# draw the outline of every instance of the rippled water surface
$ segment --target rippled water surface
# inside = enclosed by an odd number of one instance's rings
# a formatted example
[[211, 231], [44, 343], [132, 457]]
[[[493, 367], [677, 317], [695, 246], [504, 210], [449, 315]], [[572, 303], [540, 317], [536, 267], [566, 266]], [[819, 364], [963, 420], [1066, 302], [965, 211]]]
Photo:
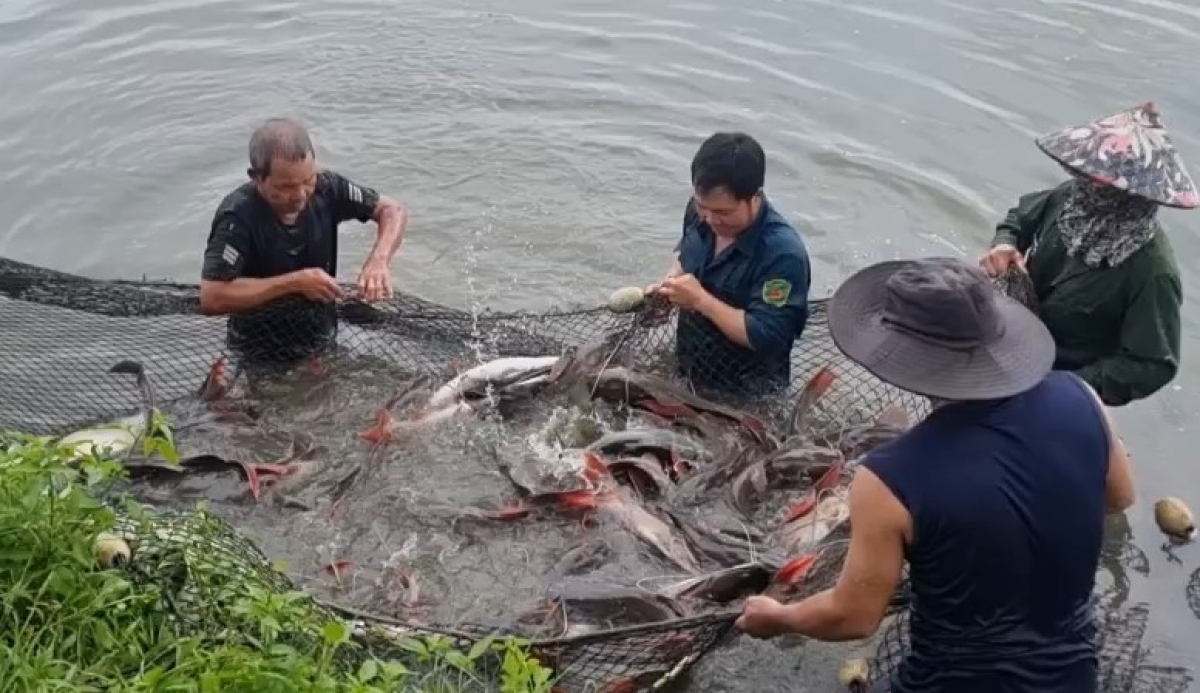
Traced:
[[[220, 197], [244, 177], [246, 139], [255, 122], [270, 115], [294, 115], [311, 124], [324, 164], [406, 202], [413, 219], [395, 271], [399, 287], [453, 305], [540, 308], [565, 301], [599, 301], [616, 285], [652, 281], [665, 268], [687, 194], [688, 161], [702, 138], [717, 129], [744, 129], [768, 149], [768, 194], [800, 225], [814, 259], [814, 293], [823, 295], [851, 271], [873, 260], [925, 254], [975, 255], [988, 242], [994, 223], [1019, 193], [1056, 183], [1059, 171], [1031, 144], [1034, 134], [1148, 100], [1157, 100], [1177, 144], [1200, 175], [1200, 96], [1195, 80], [1200, 8], [1180, 0], [851, 1], [751, 0], [745, 3], [665, 2], [424, 3], [339, 0], [308, 2], [0, 0], [0, 89], [9, 104], [0, 111], [0, 255], [97, 277], [164, 276], [194, 282], [211, 214]], [[1167, 211], [1162, 218], [1174, 242], [1186, 285], [1183, 370], [1175, 383], [1152, 400], [1118, 412], [1138, 470], [1139, 504], [1129, 512], [1130, 532], [1150, 557], [1150, 575], [1133, 581], [1133, 594], [1155, 604], [1149, 641], [1169, 663], [1200, 666], [1193, 644], [1200, 628], [1184, 604], [1183, 584], [1200, 557], [1195, 547], [1181, 551], [1185, 566], [1166, 563], [1150, 516], [1153, 499], [1170, 492], [1200, 501], [1195, 462], [1198, 313], [1192, 285], [1198, 279], [1200, 212]], [[704, 690], [737, 690], [752, 671], [759, 688], [797, 684], [799, 656], [756, 644], [709, 666]], [[370, 228], [347, 224], [340, 275], [351, 281], [370, 243]], [[831, 674], [804, 674], [813, 687], [828, 685]]]

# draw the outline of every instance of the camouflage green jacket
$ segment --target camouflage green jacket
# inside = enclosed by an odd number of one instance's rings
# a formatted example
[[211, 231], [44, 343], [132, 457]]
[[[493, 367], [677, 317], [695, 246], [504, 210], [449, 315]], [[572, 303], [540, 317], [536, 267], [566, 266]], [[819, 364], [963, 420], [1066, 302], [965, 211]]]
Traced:
[[1093, 269], [1067, 254], [1058, 229], [1058, 216], [1067, 195], [1067, 185], [1023, 195], [998, 226], [992, 245], [1007, 243], [1028, 254], [1026, 264], [1037, 291], [1041, 317], [1058, 345], [1055, 369], [1073, 371], [1093, 387], [1108, 406], [1119, 406], [1150, 396], [1171, 381], [1179, 369], [1182, 290], [1178, 267], [1166, 233], [1158, 232], [1152, 241], [1118, 266]]

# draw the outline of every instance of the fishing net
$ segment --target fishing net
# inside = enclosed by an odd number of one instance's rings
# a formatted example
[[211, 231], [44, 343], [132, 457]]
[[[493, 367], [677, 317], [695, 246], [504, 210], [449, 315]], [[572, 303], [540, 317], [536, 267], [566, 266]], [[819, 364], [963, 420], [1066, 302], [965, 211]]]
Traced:
[[[649, 311], [618, 313], [604, 307], [583, 307], [539, 313], [466, 312], [402, 294], [384, 305], [345, 300], [328, 309], [288, 298], [236, 320], [200, 315], [198, 286], [159, 281], [94, 280], [0, 258], [0, 332], [5, 358], [0, 365], [0, 428], [52, 436], [135, 412], [144, 404], [132, 378], [109, 373], [117, 361], [141, 362], [159, 403], [194, 397], [215, 362], [223, 357], [230, 370], [251, 377], [334, 361], [390, 374], [444, 376], [451, 364], [463, 366], [498, 357], [555, 355], [614, 334], [637, 370], [676, 379], [681, 371], [674, 355], [676, 313], [668, 312], [648, 320]], [[211, 514], [159, 514], [134, 525], [127, 517], [120, 526], [140, 543], [128, 568], [133, 576], [163, 591], [163, 606], [186, 632], [228, 632], [232, 606], [250, 584], [272, 593], [292, 590], [292, 583], [250, 542]], [[559, 676], [563, 690], [645, 690], [678, 676], [731, 632], [734, 614], [724, 613], [533, 642], [533, 653]], [[771, 419], [786, 420], [797, 393], [813, 374], [826, 367], [836, 378], [807, 418], [815, 426], [844, 426], [872, 422], [887, 405], [898, 405], [915, 420], [927, 411], [927, 401], [886, 385], [842, 357], [828, 335], [825, 300], [811, 303], [808, 325], [791, 358], [791, 384], [780, 392], [735, 402]], [[351, 616], [357, 623], [356, 639], [376, 651], [391, 652], [398, 636], [439, 632], [463, 644], [496, 631], [484, 626], [439, 627], [401, 623], [313, 602], [315, 614]], [[819, 565], [801, 587], [807, 595], [833, 584], [841, 561], [830, 559]], [[724, 364], [693, 355], [687, 372], [710, 376]], [[742, 363], [735, 376], [746, 381], [758, 380]]]
[[[217, 358], [248, 374], [280, 371], [309, 364], [312, 359], [344, 361], [414, 375], [444, 375], [451, 364], [468, 365], [495, 357], [561, 354], [567, 347], [589, 344], [606, 334], [621, 334], [622, 346], [639, 370], [672, 377], [679, 373], [674, 351], [674, 310], [655, 323], [638, 312], [618, 314], [600, 306], [531, 313], [472, 312], [438, 305], [410, 295], [400, 295], [385, 304], [366, 304], [349, 298], [328, 309], [295, 299], [284, 299], [236, 321], [200, 315], [198, 286], [158, 281], [92, 280], [0, 258], [0, 333], [5, 357], [0, 364], [0, 427], [44, 435], [54, 435], [134, 411], [142, 404], [131, 379], [107, 372], [120, 359], [142, 362], [158, 397], [168, 401], [194, 395]], [[834, 421], [842, 426], [871, 421], [888, 404], [900, 405], [915, 418], [927, 411], [927, 400], [886, 385], [840, 355], [828, 334], [825, 299], [812, 301], [807, 328], [791, 354], [791, 386], [775, 396], [753, 398], [762, 415], [783, 418], [797, 390], [823, 366], [836, 375], [832, 386], [810, 415], [814, 421]], [[699, 357], [690, 361], [689, 373], [721, 371], [724, 364]], [[742, 364], [738, 379], [754, 380]]]
[[[1103, 693], [1185, 693], [1194, 679], [1186, 668], [1156, 664], [1150, 660], [1151, 653], [1143, 644], [1149, 618], [1149, 607], [1146, 603], [1122, 604], [1117, 590], [1108, 590], [1095, 594], [1094, 604], [1099, 666], [1099, 684], [1097, 690]], [[877, 640], [876, 650], [869, 669], [873, 691], [886, 692], [910, 650], [909, 631], [910, 612], [906, 610], [896, 614], [887, 622]]]
[[[256, 592], [277, 596], [297, 590], [293, 583], [253, 544], [222, 519], [201, 508], [186, 511], [130, 512], [117, 508], [113, 534], [127, 541], [132, 556], [120, 565], [134, 583], [159, 592], [162, 609], [181, 635], [235, 638], [239, 626], [248, 627], [238, 608], [247, 595]], [[568, 691], [597, 690], [643, 691], [676, 678], [732, 629], [731, 616], [691, 618], [550, 640], [533, 640], [530, 645], [531, 654], [555, 673], [558, 689]], [[308, 598], [302, 603], [316, 623], [340, 618], [350, 623], [352, 647], [340, 653], [338, 664], [348, 668], [358, 667], [367, 655], [405, 662], [413, 657], [405, 642], [414, 637], [441, 636], [463, 650], [489, 636], [522, 635], [510, 627], [467, 625], [446, 626], [400, 622]], [[416, 669], [420, 663], [406, 662]]]

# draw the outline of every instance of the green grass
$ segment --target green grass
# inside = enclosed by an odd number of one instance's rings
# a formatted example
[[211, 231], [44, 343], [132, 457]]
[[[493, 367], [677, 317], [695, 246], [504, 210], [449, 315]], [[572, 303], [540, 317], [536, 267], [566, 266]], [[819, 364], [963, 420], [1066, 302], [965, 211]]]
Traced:
[[[213, 634], [180, 633], [161, 607], [161, 595], [155, 588], [130, 579], [121, 569], [104, 569], [96, 554], [96, 536], [112, 527], [114, 512], [100, 503], [101, 490], [122, 472], [119, 463], [96, 457], [71, 462], [67, 453], [42, 439], [5, 434], [0, 441], [0, 691], [133, 692], [382, 692], [461, 693], [489, 690], [504, 693], [549, 693], [551, 673], [529, 657], [522, 641], [485, 640], [462, 652], [449, 639], [438, 637], [408, 638], [397, 643], [405, 661], [382, 661], [362, 652], [350, 639], [347, 623], [315, 619], [304, 595], [248, 592], [233, 610], [238, 618]], [[151, 443], [154, 452], [170, 459], [170, 435]], [[346, 652], [358, 653], [347, 666]]]

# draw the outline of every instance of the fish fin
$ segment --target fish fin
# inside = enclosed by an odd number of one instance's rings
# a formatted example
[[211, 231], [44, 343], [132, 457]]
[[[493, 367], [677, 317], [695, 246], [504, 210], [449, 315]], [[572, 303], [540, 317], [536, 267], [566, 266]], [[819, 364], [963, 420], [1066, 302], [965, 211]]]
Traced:
[[776, 572], [772, 579], [773, 582], [785, 584], [795, 584], [803, 580], [807, 573], [815, 563], [818, 556], [815, 554], [806, 554], [788, 560]]
[[573, 491], [567, 491], [556, 494], [556, 503], [558, 508], [563, 511], [589, 510], [596, 508], [596, 493], [589, 490], [577, 490]]
[[789, 508], [782, 523], [786, 524], [806, 515], [814, 509], [817, 503], [817, 495], [815, 489], [810, 489], [803, 497]]
[[372, 426], [358, 434], [361, 439], [376, 445], [392, 441], [395, 437], [391, 430], [392, 416], [389, 410], [385, 407], [380, 409]]
[[835, 486], [838, 482], [841, 476], [845, 464], [844, 459], [839, 459], [817, 480], [813, 486], [814, 492], [819, 493]]
[[600, 480], [609, 475], [609, 470], [606, 464], [598, 454], [590, 450], [585, 450], [582, 455], [582, 468], [580, 475], [587, 481], [593, 485], [599, 484]]
[[295, 472], [296, 468], [293, 466], [285, 464], [255, 464], [252, 465], [259, 476], [266, 475], [276, 477], [285, 477]]
[[488, 512], [487, 516], [491, 519], [504, 521], [509, 520], [523, 519], [531, 513], [531, 509], [525, 504], [520, 501], [508, 504], [496, 510]]
[[199, 398], [203, 401], [212, 401], [221, 398], [225, 393], [225, 384], [224, 379], [226, 359], [223, 354], [214, 361], [200, 387], [198, 393]]
[[808, 413], [816, 402], [827, 393], [832, 386], [836, 378], [833, 372], [829, 366], [822, 366], [807, 382], [797, 399], [790, 418], [788, 435], [794, 435], [799, 432]]
[[134, 375], [136, 379], [136, 384], [139, 390], [145, 412], [145, 436], [149, 437], [154, 435], [154, 414], [157, 409], [156, 398], [151, 385], [146, 375], [146, 369], [142, 363], [131, 360], [120, 360], [109, 369], [110, 373]]
[[252, 465], [244, 463], [238, 463], [245, 475], [248, 487], [251, 495], [256, 502], [260, 500], [260, 480], [256, 468]]

